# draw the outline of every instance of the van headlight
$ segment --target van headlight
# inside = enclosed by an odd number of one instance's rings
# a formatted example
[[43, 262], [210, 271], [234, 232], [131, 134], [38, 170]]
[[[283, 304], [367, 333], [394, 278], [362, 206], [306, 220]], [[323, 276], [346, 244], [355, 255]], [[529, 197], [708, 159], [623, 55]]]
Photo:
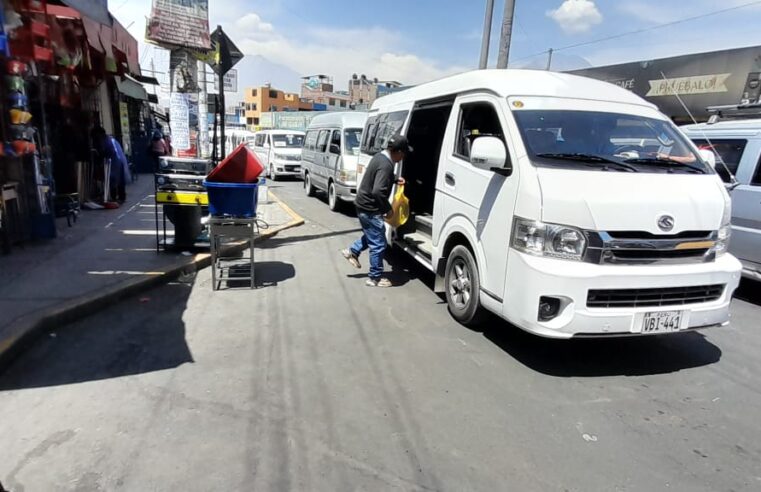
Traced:
[[275, 152], [274, 157], [276, 160], [287, 160], [288, 158], [288, 156], [281, 154], [276, 153]]
[[713, 248], [713, 250], [717, 257], [724, 255], [728, 251], [731, 234], [731, 202], [727, 201], [725, 207], [722, 219], [722, 224], [717, 235], [717, 240]]
[[582, 261], [587, 244], [586, 237], [582, 231], [574, 227], [516, 218], [513, 227], [511, 244], [514, 249], [531, 255]]
[[343, 183], [348, 183], [356, 181], [357, 177], [356, 171], [348, 170], [341, 170], [339, 174], [339, 181]]

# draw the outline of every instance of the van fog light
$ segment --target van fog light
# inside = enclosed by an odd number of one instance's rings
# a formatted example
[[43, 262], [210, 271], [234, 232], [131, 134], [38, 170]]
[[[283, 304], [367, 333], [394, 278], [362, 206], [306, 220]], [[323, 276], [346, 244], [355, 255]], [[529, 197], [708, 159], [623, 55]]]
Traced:
[[547, 296], [542, 296], [539, 301], [538, 314], [538, 320], [546, 322], [551, 320], [558, 316], [561, 306], [561, 299]]

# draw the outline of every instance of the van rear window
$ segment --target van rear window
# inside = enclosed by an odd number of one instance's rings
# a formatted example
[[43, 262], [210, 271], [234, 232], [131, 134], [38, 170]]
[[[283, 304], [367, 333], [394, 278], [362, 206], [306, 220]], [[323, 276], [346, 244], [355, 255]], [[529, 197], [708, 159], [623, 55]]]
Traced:
[[387, 143], [391, 136], [400, 132], [408, 115], [409, 111], [398, 111], [370, 117], [366, 124], [361, 149], [363, 153], [373, 155], [385, 149]]

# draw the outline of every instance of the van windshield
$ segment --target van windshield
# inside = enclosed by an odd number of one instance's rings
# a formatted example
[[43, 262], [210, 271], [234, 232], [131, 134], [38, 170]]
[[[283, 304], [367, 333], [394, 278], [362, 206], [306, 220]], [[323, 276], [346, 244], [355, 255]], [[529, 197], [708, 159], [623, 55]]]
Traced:
[[522, 110], [513, 112], [527, 150], [535, 165], [549, 167], [560, 167], [580, 169], [596, 168], [602, 170], [629, 172], [648, 172], [709, 174], [713, 172], [709, 165], [691, 150], [687, 140], [670, 122], [628, 114], [565, 110]]
[[360, 151], [362, 132], [362, 128], [350, 128], [344, 130], [344, 153], [348, 155], [359, 155]]
[[299, 148], [303, 147], [304, 139], [304, 135], [298, 134], [273, 134], [272, 139], [274, 147], [285, 148]]

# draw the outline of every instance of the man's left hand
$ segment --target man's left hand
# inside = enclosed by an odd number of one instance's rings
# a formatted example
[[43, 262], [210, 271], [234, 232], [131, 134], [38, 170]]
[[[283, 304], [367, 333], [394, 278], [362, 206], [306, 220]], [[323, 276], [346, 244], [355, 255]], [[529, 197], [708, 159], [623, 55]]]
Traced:
[[397, 179], [397, 184], [400, 186], [404, 186], [406, 184], [406, 180], [405, 179], [400, 177], [400, 178]]

